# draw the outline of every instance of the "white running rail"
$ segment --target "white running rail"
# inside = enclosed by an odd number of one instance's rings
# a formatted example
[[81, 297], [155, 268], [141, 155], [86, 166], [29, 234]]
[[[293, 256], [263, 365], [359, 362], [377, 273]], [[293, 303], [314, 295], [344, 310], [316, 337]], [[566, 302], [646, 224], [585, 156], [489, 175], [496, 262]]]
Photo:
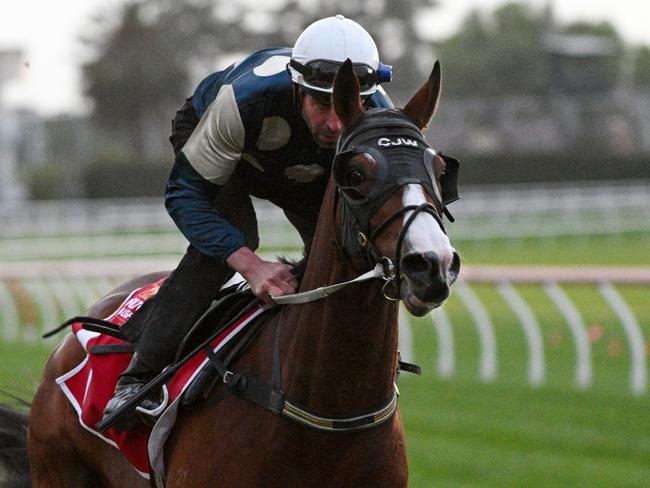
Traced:
[[[452, 294], [457, 296], [476, 328], [480, 349], [478, 375], [485, 383], [498, 379], [497, 356], [498, 345], [495, 325], [489, 311], [474, 288], [485, 285], [494, 288], [519, 321], [526, 342], [528, 354], [527, 377], [530, 385], [539, 386], [546, 382], [546, 362], [541, 325], [534, 308], [524, 298], [518, 287], [531, 284], [543, 290], [566, 323], [573, 339], [576, 362], [573, 375], [576, 386], [582, 390], [593, 386], [593, 360], [590, 340], [582, 313], [563, 288], [569, 284], [595, 288], [618, 320], [628, 346], [630, 359], [629, 384], [634, 395], [647, 393], [646, 341], [642, 326], [620, 289], [627, 286], [641, 287], [650, 291], [650, 267], [559, 267], [475, 266], [465, 268]], [[158, 270], [171, 269], [177, 264], [175, 258], [139, 259], [14, 262], [3, 263], [0, 269], [0, 340], [11, 343], [37, 340], [40, 334], [71, 316], [83, 313], [85, 308], [113, 286], [131, 277]], [[456, 371], [456, 346], [454, 322], [460, 320], [444, 307], [432, 313], [438, 344], [437, 371], [442, 378], [452, 377]], [[401, 349], [404, 359], [416, 362], [412, 321], [402, 312], [400, 318]]]
[[[617, 182], [533, 186], [523, 185], [462, 187], [462, 199], [449, 207], [458, 220], [448, 228], [453, 239], [481, 240], [499, 238], [650, 232], [650, 181], [621, 181]], [[187, 244], [165, 211], [161, 197], [146, 199], [73, 200], [40, 202], [27, 201], [11, 206], [0, 203], [0, 261], [15, 260], [135, 255], [144, 257], [154, 255], [181, 255]], [[255, 205], [260, 227], [261, 241], [265, 247], [283, 249], [300, 248], [301, 243], [298, 235], [288, 223], [282, 211], [271, 204], [256, 200]]]

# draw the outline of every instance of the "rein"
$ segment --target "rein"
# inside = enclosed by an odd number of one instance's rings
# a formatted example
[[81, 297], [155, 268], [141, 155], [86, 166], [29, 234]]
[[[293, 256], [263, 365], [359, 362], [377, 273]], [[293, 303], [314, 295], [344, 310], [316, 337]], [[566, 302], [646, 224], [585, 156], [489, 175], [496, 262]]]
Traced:
[[313, 302], [324, 298], [336, 292], [349, 285], [373, 279], [380, 278], [390, 283], [396, 279], [393, 263], [387, 258], [381, 258], [376, 264], [373, 269], [351, 280], [344, 282], [327, 286], [323, 286], [312, 290], [293, 294], [278, 296], [271, 296], [271, 298], [277, 305], [300, 304]]

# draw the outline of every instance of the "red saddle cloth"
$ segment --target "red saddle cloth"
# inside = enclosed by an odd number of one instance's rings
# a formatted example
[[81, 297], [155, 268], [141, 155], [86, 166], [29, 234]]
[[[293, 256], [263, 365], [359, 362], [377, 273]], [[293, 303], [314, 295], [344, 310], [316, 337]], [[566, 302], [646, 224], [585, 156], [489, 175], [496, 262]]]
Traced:
[[[73, 331], [87, 354], [84, 360], [76, 367], [60, 377], [56, 381], [77, 412], [80, 423], [84, 428], [120, 450], [142, 477], [149, 479], [149, 440], [152, 429], [142, 424], [130, 432], [123, 432], [111, 427], [101, 434], [93, 427], [101, 420], [105, 406], [111, 398], [120, 375], [129, 364], [132, 353], [88, 354], [95, 345], [128, 344], [126, 341], [107, 335], [85, 330], [80, 323], [74, 323]], [[124, 301], [106, 320], [118, 325], [124, 324], [145, 301], [156, 294], [164, 279], [135, 290]], [[166, 386], [168, 394], [168, 405], [178, 398], [201, 368], [208, 363], [207, 356], [202, 351], [182, 366]], [[216, 352], [247, 325], [253, 323], [255, 318], [266, 310], [270, 306], [259, 306], [254, 308], [211, 342], [212, 349]]]

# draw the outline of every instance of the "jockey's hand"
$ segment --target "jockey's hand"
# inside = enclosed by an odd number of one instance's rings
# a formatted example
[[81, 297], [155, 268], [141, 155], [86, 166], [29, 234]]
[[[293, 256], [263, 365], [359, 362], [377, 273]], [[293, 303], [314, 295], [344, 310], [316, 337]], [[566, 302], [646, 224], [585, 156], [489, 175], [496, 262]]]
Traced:
[[291, 294], [295, 293], [298, 286], [298, 282], [291, 271], [291, 267], [285, 264], [278, 262], [265, 261], [258, 256], [250, 248], [242, 247], [227, 258], [226, 263], [233, 269], [242, 275], [248, 282], [254, 295], [265, 303], [269, 304], [273, 303], [271, 296], [278, 296]]

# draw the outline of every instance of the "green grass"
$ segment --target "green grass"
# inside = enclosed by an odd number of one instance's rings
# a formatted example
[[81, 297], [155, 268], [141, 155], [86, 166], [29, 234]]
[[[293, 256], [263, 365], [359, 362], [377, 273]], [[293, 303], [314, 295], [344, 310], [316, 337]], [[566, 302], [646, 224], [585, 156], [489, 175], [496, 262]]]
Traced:
[[[31, 400], [40, 380], [41, 373], [48, 357], [54, 347], [51, 341], [32, 344], [11, 345], [0, 341], [0, 390], [27, 401]], [[9, 398], [4, 398], [0, 392], [0, 403], [7, 402]]]
[[[400, 385], [402, 414], [406, 428], [412, 488], [451, 487], [644, 487], [650, 486], [650, 394], [632, 395], [630, 388], [630, 355], [621, 324], [603, 301], [595, 287], [568, 286], [564, 288], [581, 312], [587, 327], [597, 327], [602, 332], [592, 341], [593, 386], [582, 392], [575, 384], [575, 346], [568, 327], [539, 286], [517, 286], [518, 290], [534, 310], [542, 328], [546, 370], [545, 382], [536, 388], [529, 385], [527, 378], [528, 352], [521, 326], [493, 287], [482, 285], [473, 288], [488, 310], [495, 329], [497, 352], [497, 377], [492, 383], [483, 383], [478, 375], [480, 346], [476, 329], [459, 299], [453, 294], [445, 305], [453, 326], [456, 371], [449, 379], [440, 379], [436, 369], [437, 334], [430, 319], [418, 319], [414, 325], [415, 358], [425, 371], [422, 377], [404, 377]], [[650, 289], [633, 286], [618, 288], [631, 305], [645, 336], [650, 338]]]
[[536, 390], [521, 384], [501, 382], [487, 386], [475, 380], [457, 378], [443, 382], [430, 374], [423, 378], [411, 379], [403, 384], [401, 402], [407, 436], [412, 488], [447, 487], [646, 487], [650, 476], [650, 421], [647, 414], [650, 402], [647, 397], [635, 398], [625, 394], [586, 392], [545, 387]]
[[[528, 358], [525, 339], [521, 327], [496, 290], [489, 286], [474, 286], [475, 291], [488, 310], [495, 328], [497, 347], [497, 377], [493, 383], [482, 383], [478, 375], [480, 347], [476, 330], [467, 311], [454, 293], [444, 307], [453, 322], [456, 368], [453, 377], [441, 380], [436, 371], [437, 336], [430, 320], [419, 320], [414, 328], [415, 359], [425, 369], [422, 377], [402, 376], [400, 402], [407, 435], [411, 488], [467, 488], [650, 487], [650, 394], [635, 396], [630, 392], [630, 357], [622, 326], [594, 287], [568, 286], [563, 287], [581, 311], [587, 327], [599, 328], [603, 333], [592, 343], [593, 387], [581, 392], [575, 385], [575, 348], [571, 334], [563, 319], [540, 287], [527, 285], [516, 288], [534, 310], [543, 334], [546, 371], [545, 383], [534, 389], [526, 379]], [[650, 234], [630, 234], [623, 236], [596, 236], [484, 241], [453, 241], [467, 265], [549, 265], [650, 266]], [[650, 289], [637, 286], [619, 286], [618, 290], [625, 297], [639, 321], [645, 338], [650, 336]]]
[[616, 265], [621, 266], [650, 265], [650, 233], [638, 233], [611, 235], [554, 237], [541, 239], [537, 238], [514, 239], [510, 240], [502, 239], [479, 241], [453, 240], [453, 224], [450, 225], [451, 240], [463, 258], [463, 264], [470, 264], [546, 265]]

